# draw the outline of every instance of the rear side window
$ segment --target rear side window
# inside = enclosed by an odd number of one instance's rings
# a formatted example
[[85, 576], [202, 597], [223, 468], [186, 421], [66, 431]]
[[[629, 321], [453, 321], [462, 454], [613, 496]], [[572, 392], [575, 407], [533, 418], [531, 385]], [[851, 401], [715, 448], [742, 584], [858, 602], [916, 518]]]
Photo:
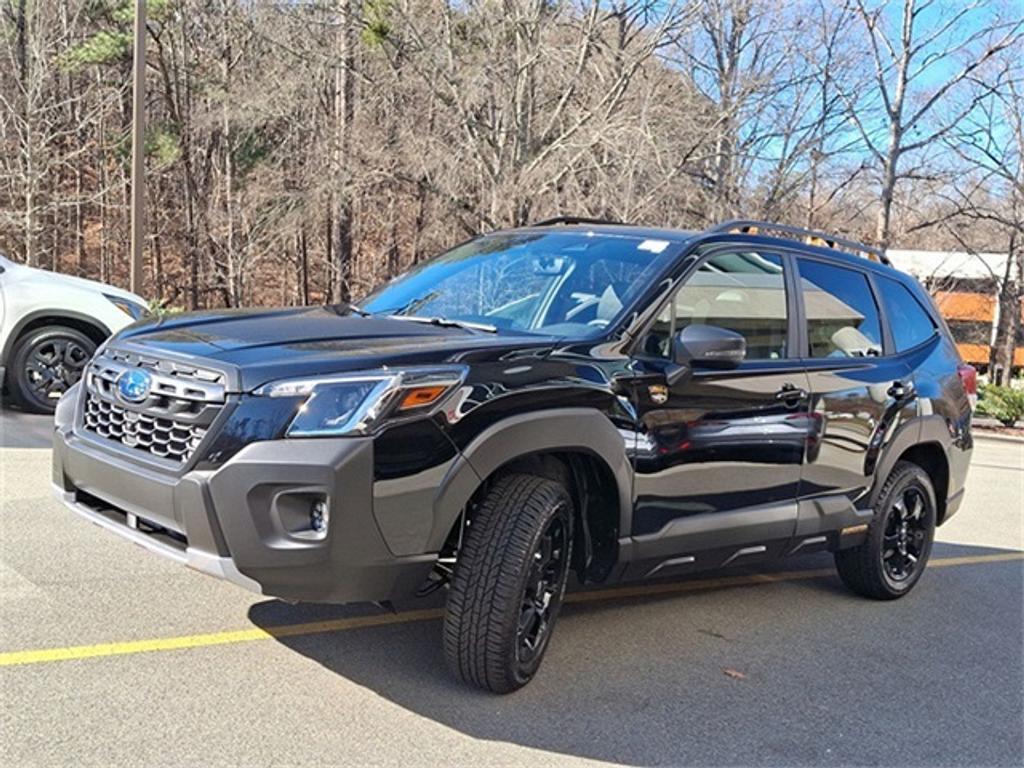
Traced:
[[805, 310], [810, 358], [824, 358], [878, 356], [882, 353], [881, 328], [879, 312], [866, 276], [858, 271], [825, 263], [799, 258], [800, 282]]
[[895, 280], [878, 276], [877, 281], [897, 352], [901, 352], [919, 345], [935, 334], [936, 327], [930, 316], [910, 290]]

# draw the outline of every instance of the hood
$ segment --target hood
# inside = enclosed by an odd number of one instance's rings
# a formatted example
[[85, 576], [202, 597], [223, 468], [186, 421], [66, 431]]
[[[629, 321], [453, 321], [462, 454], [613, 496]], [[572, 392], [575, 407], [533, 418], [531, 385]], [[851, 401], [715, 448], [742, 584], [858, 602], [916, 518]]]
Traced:
[[65, 286], [97, 293], [101, 293], [128, 301], [143, 307], [147, 307], [147, 300], [129, 291], [104, 283], [48, 270], [36, 268], [13, 262], [0, 256], [0, 264], [11, 279], [23, 284], [27, 283], [31, 286], [37, 286], [43, 290], [51, 290], [56, 286]]
[[467, 362], [491, 357], [499, 359], [512, 350], [537, 355], [539, 351], [552, 348], [553, 338], [506, 332], [497, 334], [423, 324], [381, 317], [362, 317], [334, 307], [272, 309], [268, 310], [229, 310], [182, 314], [140, 322], [118, 335], [118, 340], [158, 357], [162, 351], [173, 357], [202, 358], [227, 365], [237, 371], [239, 389], [247, 392], [269, 381], [289, 377], [325, 374], [401, 365]]

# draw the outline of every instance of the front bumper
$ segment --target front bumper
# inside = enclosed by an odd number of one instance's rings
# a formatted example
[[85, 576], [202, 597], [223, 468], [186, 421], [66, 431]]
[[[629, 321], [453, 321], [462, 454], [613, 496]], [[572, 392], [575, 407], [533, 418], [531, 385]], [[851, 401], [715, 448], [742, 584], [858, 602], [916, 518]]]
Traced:
[[137, 516], [120, 515], [114, 510], [104, 510], [78, 501], [76, 492], [67, 492], [55, 484], [54, 489], [59, 499], [76, 514], [147, 549], [200, 572], [222, 579], [262, 595], [262, 589], [258, 583], [240, 573], [230, 557], [209, 554], [193, 546], [176, 546], [166, 534], [162, 536], [146, 530], [146, 524], [140, 529]]
[[[149, 550], [207, 574], [216, 576], [256, 592], [289, 600], [339, 603], [390, 600], [413, 595], [432, 570], [436, 555], [431, 553], [397, 557], [386, 546], [373, 514], [373, 445], [371, 439], [294, 439], [251, 443], [217, 470], [195, 470], [178, 475], [146, 467], [77, 434], [67, 425], [54, 432], [53, 482], [60, 499], [79, 515]], [[324, 499], [331, 509], [327, 534], [318, 534], [301, 525], [311, 502]]]

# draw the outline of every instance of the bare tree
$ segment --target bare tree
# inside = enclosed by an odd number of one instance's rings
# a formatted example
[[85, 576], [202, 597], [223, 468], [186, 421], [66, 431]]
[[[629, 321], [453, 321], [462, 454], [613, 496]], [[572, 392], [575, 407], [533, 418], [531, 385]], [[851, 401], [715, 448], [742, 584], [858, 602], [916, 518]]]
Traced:
[[769, 127], [768, 109], [792, 84], [791, 78], [789, 37], [782, 4], [771, 0], [711, 0], [701, 5], [697, 23], [690, 34], [682, 38], [677, 57], [706, 103], [708, 122], [705, 128], [708, 144], [702, 179], [708, 193], [706, 213], [708, 220], [719, 220], [740, 214], [744, 206], [753, 165], [763, 144], [776, 129]]
[[[930, 1], [822, 0], [458, 0], [307, 0], [264, 4], [245, 0], [169, 0], [150, 3], [146, 153], [151, 297], [182, 308], [335, 301], [357, 295], [470, 234], [558, 213], [574, 213], [689, 228], [739, 213], [870, 235], [887, 200], [886, 239], [969, 249], [1018, 250], [1019, 190], [1001, 175], [1016, 162], [1009, 128], [1022, 109], [1004, 104], [1019, 92], [1019, 76], [1002, 65], [1018, 58], [1019, 20], [977, 0], [964, 7]], [[127, 284], [128, 195], [126, 138], [130, 124], [130, 0], [1, 0], [0, 13], [0, 247], [20, 259]], [[998, 365], [1013, 332], [1001, 326]], [[892, 182], [884, 196], [871, 170]]]
[[355, 39], [357, 22], [355, 3], [351, 0], [337, 0], [336, 52], [334, 63], [333, 118], [334, 126], [331, 157], [332, 182], [336, 187], [331, 191], [333, 226], [332, 244], [335, 266], [333, 296], [339, 301], [347, 301], [349, 297], [352, 255], [353, 221], [349, 164], [351, 151], [351, 137], [355, 111]]
[[68, 45], [70, 11], [66, 2], [43, 4], [16, 0], [7, 4], [0, 15], [0, 62], [0, 139], [3, 143], [3, 181], [9, 196], [19, 201], [17, 208], [0, 210], [0, 223], [15, 227], [20, 234], [20, 246], [16, 250], [28, 264], [54, 266], [60, 257], [61, 241], [52, 237], [43, 242], [44, 227], [51, 234], [59, 227], [63, 213], [73, 202], [52, 193], [68, 181], [83, 149], [77, 141], [83, 116], [83, 104], [89, 97], [88, 89], [76, 90], [64, 87], [58, 54]]
[[947, 208], [936, 222], [951, 230], [966, 249], [973, 250], [972, 243], [954, 226], [957, 221], [969, 222], [976, 243], [983, 227], [994, 247], [1007, 254], [1001, 273], [991, 274], [997, 289], [997, 323], [991, 351], [990, 366], [995, 383], [1000, 383], [1012, 371], [1015, 346], [1021, 322], [1022, 300], [1024, 296], [1024, 69], [1019, 64], [1024, 45], [1018, 43], [1015, 48], [1008, 49], [1001, 68], [992, 75], [996, 84], [979, 80], [972, 82], [973, 93], [967, 96], [972, 108], [943, 141], [962, 165], [961, 176], [940, 193]]
[[406, 64], [427, 89], [440, 115], [439, 126], [449, 144], [460, 147], [458, 155], [432, 147], [433, 162], [421, 168], [423, 182], [447, 197], [454, 207], [464, 209], [463, 226], [470, 231], [502, 224], [518, 224], [529, 220], [537, 200], [560, 188], [618, 122], [630, 119], [620, 111], [638, 74], [675, 33], [682, 17], [675, 3], [615, 2], [605, 9], [593, 1], [577, 12], [571, 4], [558, 5], [538, 0], [507, 0], [502, 3], [445, 3], [437, 16], [416, 11], [419, 6], [406, 2], [397, 4], [405, 33]]
[[921, 166], [907, 166], [907, 158], [943, 138], [970, 113], [984, 94], [980, 93], [957, 109], [947, 109], [951, 98], [1001, 52], [1014, 45], [1024, 34], [1024, 21], [1019, 12], [1008, 17], [992, 10], [992, 4], [983, 0], [973, 0], [947, 5], [930, 0], [901, 0], [897, 8], [895, 0], [871, 3], [866, 0], [854, 0], [854, 6], [861, 21], [872, 57], [874, 86], [868, 100], [847, 89], [844, 93], [851, 117], [880, 170], [880, 195], [874, 236], [878, 244], [887, 248], [891, 240], [894, 197], [900, 181], [922, 175]]

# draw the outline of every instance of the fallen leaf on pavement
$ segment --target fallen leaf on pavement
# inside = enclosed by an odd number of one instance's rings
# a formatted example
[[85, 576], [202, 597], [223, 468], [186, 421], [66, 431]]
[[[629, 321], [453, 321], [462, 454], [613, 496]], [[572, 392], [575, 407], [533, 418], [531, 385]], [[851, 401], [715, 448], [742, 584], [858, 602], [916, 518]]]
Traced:
[[712, 630], [704, 629], [698, 629], [698, 632], [714, 638], [726, 640], [731, 640], [726, 636], [718, 632]]
[[727, 676], [734, 679], [741, 680], [746, 679], [746, 675], [740, 671], [730, 668], [722, 668], [722, 672]]

